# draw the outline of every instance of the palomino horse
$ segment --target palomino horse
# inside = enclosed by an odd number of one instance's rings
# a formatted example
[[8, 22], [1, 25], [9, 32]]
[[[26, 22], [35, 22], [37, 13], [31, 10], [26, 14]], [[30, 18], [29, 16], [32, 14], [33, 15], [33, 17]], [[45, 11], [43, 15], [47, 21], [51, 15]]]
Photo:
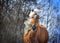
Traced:
[[36, 27], [36, 30], [31, 29], [29, 30], [28, 30], [27, 34], [24, 34], [24, 42], [27, 43], [48, 43], [48, 39], [49, 39], [48, 33], [45, 27], [46, 26], [44, 26], [40, 24], [39, 25], [39, 20], [37, 15], [36, 19], [32, 18], [31, 26], [32, 24], [32, 27], [35, 23]]

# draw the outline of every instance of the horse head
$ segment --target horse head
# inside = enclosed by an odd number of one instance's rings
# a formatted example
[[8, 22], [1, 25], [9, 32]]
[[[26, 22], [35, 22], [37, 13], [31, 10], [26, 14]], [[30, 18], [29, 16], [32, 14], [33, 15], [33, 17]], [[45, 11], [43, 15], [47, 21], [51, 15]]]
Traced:
[[[33, 12], [31, 12], [29, 16], [30, 16], [30, 23], [32, 27], [31, 30], [30, 29], [27, 33], [29, 34], [25, 35], [24, 33], [24, 39], [26, 43], [38, 43], [36, 42], [41, 43], [47, 43], [48, 41], [48, 37], [49, 39], [48, 33], [45, 27], [46, 26], [44, 26], [40, 24], [39, 23], [40, 16]], [[35, 30], [37, 31], [34, 31]]]

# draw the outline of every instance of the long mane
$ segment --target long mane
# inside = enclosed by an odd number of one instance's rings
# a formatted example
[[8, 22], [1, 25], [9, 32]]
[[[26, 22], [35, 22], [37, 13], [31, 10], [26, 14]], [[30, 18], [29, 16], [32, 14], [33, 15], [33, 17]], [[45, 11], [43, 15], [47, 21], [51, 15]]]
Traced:
[[28, 33], [27, 32], [31, 27], [30, 19], [29, 19], [24, 22], [25, 26], [24, 29], [24, 33]]

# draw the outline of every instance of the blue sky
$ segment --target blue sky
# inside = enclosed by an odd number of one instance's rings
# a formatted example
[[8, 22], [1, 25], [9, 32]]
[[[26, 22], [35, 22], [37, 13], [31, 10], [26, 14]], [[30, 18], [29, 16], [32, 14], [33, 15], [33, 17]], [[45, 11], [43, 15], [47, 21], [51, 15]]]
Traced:
[[[56, 7], [58, 8], [54, 10], [57, 11], [58, 9], [57, 15], [60, 14], [60, 0], [50, 0], [48, 3], [48, 0], [44, 1], [47, 3], [45, 4], [49, 3], [51, 7]], [[37, 3], [44, 3], [43, 0], [37, 0]]]
[[[49, 4], [60, 6], [60, 0], [50, 0], [51, 3]], [[37, 3], [42, 2], [44, 1], [42, 0], [37, 0]]]

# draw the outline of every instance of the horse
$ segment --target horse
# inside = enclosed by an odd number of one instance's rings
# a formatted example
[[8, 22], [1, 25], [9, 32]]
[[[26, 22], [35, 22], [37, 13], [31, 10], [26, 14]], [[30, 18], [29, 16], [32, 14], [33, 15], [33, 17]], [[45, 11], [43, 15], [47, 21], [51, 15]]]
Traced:
[[30, 28], [26, 34], [24, 34], [24, 42], [27, 43], [48, 43], [49, 35], [47, 29], [46, 31], [46, 27], [40, 24], [39, 23], [39, 16], [35, 17], [37, 18], [30, 18], [32, 19], [31, 22], [32, 20], [31, 24], [33, 28], [34, 25], [36, 25], [36, 29], [34, 31], [31, 27], [31, 30]]

